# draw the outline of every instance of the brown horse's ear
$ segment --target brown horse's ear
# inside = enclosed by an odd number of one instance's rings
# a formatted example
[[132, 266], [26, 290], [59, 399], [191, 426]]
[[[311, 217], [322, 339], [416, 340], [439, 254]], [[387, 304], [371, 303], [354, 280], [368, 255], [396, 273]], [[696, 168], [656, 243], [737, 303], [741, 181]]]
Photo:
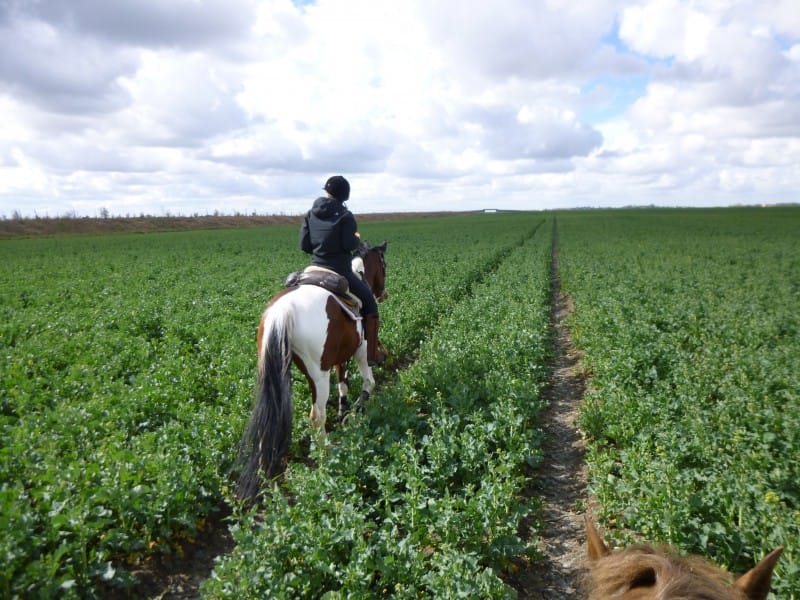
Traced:
[[376, 248], [385, 253], [387, 248], [387, 240], [384, 240], [380, 245], [376, 247]]
[[584, 517], [586, 528], [589, 559], [592, 561], [596, 560], [610, 553], [609, 547], [607, 547], [598, 531], [587, 514]]
[[742, 591], [748, 600], [765, 600], [770, 590], [772, 572], [783, 550], [783, 547], [778, 547], [766, 556], [754, 567], [749, 571], [743, 575], [735, 582], [734, 587]]

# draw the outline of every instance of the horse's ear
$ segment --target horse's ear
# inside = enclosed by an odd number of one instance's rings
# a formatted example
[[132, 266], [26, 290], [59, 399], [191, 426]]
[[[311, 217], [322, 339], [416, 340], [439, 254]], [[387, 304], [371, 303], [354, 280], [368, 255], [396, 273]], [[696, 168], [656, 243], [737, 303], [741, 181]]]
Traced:
[[772, 572], [783, 550], [783, 547], [778, 547], [766, 556], [754, 567], [749, 571], [743, 575], [735, 582], [734, 587], [742, 591], [748, 600], [765, 600], [770, 590]]
[[588, 551], [590, 561], [596, 560], [610, 553], [609, 547], [607, 547], [598, 531], [587, 514], [584, 517], [586, 527]]
[[385, 253], [387, 248], [387, 240], [384, 240], [380, 245], [376, 247], [381, 253]]

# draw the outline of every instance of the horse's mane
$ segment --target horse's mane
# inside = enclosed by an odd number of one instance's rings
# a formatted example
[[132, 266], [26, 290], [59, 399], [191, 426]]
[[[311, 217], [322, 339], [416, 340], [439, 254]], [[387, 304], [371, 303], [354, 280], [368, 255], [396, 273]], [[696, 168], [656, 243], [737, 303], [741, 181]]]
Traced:
[[605, 600], [611, 598], [656, 598], [652, 595], [655, 582], [660, 581], [658, 598], [674, 600], [745, 600], [745, 595], [732, 588], [735, 579], [731, 574], [704, 559], [693, 556], [679, 556], [672, 548], [664, 546], [637, 545], [615, 551], [596, 561], [592, 566], [587, 587], [590, 589], [589, 600]]
[[736, 579], [731, 574], [703, 558], [696, 556], [681, 556], [668, 546], [638, 545], [616, 550], [610, 550], [590, 519], [586, 516], [589, 568], [585, 582], [588, 600], [766, 600], [770, 590], [772, 573], [783, 549], [779, 547], [770, 552], [745, 574]]

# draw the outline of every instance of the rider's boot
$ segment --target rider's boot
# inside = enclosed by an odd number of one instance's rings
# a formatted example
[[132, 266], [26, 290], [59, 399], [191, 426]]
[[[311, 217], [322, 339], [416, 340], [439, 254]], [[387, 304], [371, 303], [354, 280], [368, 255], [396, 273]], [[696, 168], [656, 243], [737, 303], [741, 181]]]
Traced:
[[378, 340], [379, 318], [378, 313], [364, 315], [365, 334], [367, 343], [367, 348], [368, 362], [369, 366], [375, 366], [384, 362], [386, 358], [386, 354], [380, 350]]

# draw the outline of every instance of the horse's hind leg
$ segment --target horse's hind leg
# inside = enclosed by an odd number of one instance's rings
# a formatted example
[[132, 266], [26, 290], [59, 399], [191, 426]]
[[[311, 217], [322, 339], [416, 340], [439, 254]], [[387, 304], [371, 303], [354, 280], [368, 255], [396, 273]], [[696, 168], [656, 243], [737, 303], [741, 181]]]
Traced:
[[349, 390], [349, 375], [347, 367], [347, 363], [343, 363], [336, 366], [337, 383], [339, 398], [337, 418], [338, 422], [342, 422], [348, 413], [350, 408], [347, 395]]
[[319, 371], [313, 374], [309, 373], [309, 377], [312, 381], [313, 401], [309, 416], [311, 423], [317, 431], [320, 437], [324, 439], [326, 435], [325, 427], [326, 419], [326, 408], [329, 395], [330, 379], [330, 371]]

